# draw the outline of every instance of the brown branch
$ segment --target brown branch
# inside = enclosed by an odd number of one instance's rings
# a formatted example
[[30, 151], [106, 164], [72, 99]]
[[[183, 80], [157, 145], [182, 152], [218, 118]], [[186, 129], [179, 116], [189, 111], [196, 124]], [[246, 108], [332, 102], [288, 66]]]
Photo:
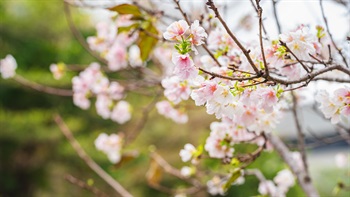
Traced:
[[132, 142], [138, 135], [144, 127], [145, 126], [149, 116], [150, 111], [153, 109], [156, 103], [159, 99], [160, 95], [159, 91], [155, 96], [151, 103], [150, 103], [144, 108], [142, 112], [142, 116], [141, 118], [133, 130], [129, 132], [128, 133], [127, 137], [125, 141], [125, 145], [126, 145]]
[[286, 44], [287, 43], [285, 43], [280, 40], [280, 44], [286, 48], [287, 50], [287, 52], [291, 53], [294, 58], [299, 62], [306, 71], [306, 72], [310, 73], [310, 71], [308, 67], [294, 54]]
[[314, 78], [313, 81], [323, 80], [326, 81], [335, 82], [346, 83], [350, 83], [350, 79], [342, 79], [334, 78], [320, 77], [316, 77], [318, 78]]
[[184, 177], [179, 170], [170, 165], [166, 160], [162, 158], [159, 154], [154, 151], [154, 152], [151, 153], [151, 158], [163, 168], [165, 172], [183, 180], [187, 182], [188, 182], [196, 187], [202, 188], [203, 186], [201, 182], [196, 179], [192, 178]]
[[[261, 0], [256, 0], [258, 17], [259, 17], [259, 39], [260, 43], [261, 53], [263, 60], [265, 71], [265, 75], [268, 76], [269, 76], [269, 71], [265, 56], [263, 43], [262, 36], [262, 29], [263, 25], [262, 18], [262, 13], [263, 11], [259, 3], [260, 1]], [[266, 35], [266, 32], [265, 33]]]
[[327, 32], [328, 33], [332, 43], [335, 48], [338, 52], [346, 66], [346, 67], [350, 67], [349, 66], [343, 54], [342, 53], [341, 49], [338, 48], [330, 31], [328, 24], [327, 18], [326, 18], [323, 6], [323, 1], [321, 0], [319, 1], [322, 15], [326, 28]]
[[49, 94], [69, 97], [73, 95], [73, 94], [72, 90], [56, 88], [45, 86], [28, 80], [17, 74], [18, 75], [15, 75], [13, 79], [24, 86], [28, 87], [35, 90]]
[[177, 6], [178, 7], [174, 7], [179, 10], [183, 16], [186, 22], [189, 24], [191, 23], [187, 15], [182, 9], [180, 5], [179, 0], [173, 0], [174, 2]]
[[272, 0], [273, 10], [274, 16], [278, 31], [278, 34], [281, 34], [282, 33], [281, 29], [281, 25], [280, 24], [277, 12], [277, 6], [278, 0]]
[[118, 193], [122, 196], [125, 197], [132, 197], [132, 195], [122, 186], [99, 166], [83, 149], [80, 145], [79, 143], [74, 137], [72, 133], [59, 114], [54, 114], [54, 119], [56, 123], [59, 127], [61, 131], [65, 136], [76, 152], [83, 161], [98, 175]]
[[97, 188], [93, 186], [91, 186], [85, 183], [84, 181], [80, 180], [69, 174], [68, 174], [64, 176], [65, 180], [66, 180], [72, 184], [77, 186], [88, 191], [92, 192], [95, 196], [100, 197], [107, 197], [109, 196]]
[[[250, 1], [254, 9], [258, 15], [259, 18], [259, 9], [260, 5], [255, 6], [254, 2], [255, 1], [251, 0]], [[261, 23], [262, 29], [265, 35], [267, 36], [267, 32], [265, 27], [263, 23]], [[260, 0], [256, 0], [256, 3], [259, 4]]]
[[266, 181], [266, 179], [264, 175], [263, 175], [259, 169], [246, 169], [248, 170], [244, 170], [244, 174], [247, 175], [252, 175], [256, 176], [259, 181], [262, 182]]
[[207, 0], [207, 4], [211, 10], [212, 9], [214, 11], [215, 15], [224, 27], [227, 32], [229, 35], [234, 41], [241, 50], [254, 70], [258, 76], [259, 75], [260, 75], [259, 69], [256, 67], [252, 59], [249, 54], [250, 53], [240, 42], [232, 32], [229, 27], [228, 27], [226, 23], [221, 16], [217, 8], [212, 0]]
[[268, 77], [269, 80], [272, 81], [282, 84], [287, 85], [300, 83], [309, 80], [311, 80], [317, 76], [330, 71], [334, 70], [338, 70], [343, 72], [349, 75], [350, 77], [350, 69], [344, 68], [343, 66], [339, 65], [333, 65], [316, 71], [308, 74], [304, 76], [299, 79], [295, 80], [287, 80], [275, 77], [269, 76]]
[[207, 44], [203, 44], [201, 45], [209, 55], [216, 63], [219, 67], [223, 67], [222, 66], [218, 60], [216, 59], [218, 58], [215, 58], [214, 54], [210, 51], [206, 45]]
[[74, 23], [72, 18], [71, 13], [69, 6], [70, 4], [65, 1], [64, 2], [64, 12], [70, 29], [74, 36], [84, 49], [92, 56], [104, 64], [108, 64], [108, 62], [93, 51], [90, 48], [86, 42], [85, 39], [78, 29], [76, 27]]
[[297, 129], [298, 141], [299, 147], [299, 151], [301, 154], [301, 156], [305, 173], [306, 173], [305, 178], [310, 179], [311, 182], [311, 180], [308, 169], [307, 159], [305, 145], [305, 136], [302, 130], [300, 122], [298, 117], [297, 106], [297, 99], [294, 92], [292, 90], [291, 92], [293, 103], [292, 111], [294, 119], [295, 124]]
[[299, 184], [307, 196], [312, 197], [319, 197], [319, 195], [317, 191], [308, 177], [304, 170], [299, 168], [295, 163], [294, 159], [291, 157], [291, 153], [290, 151], [284, 143], [279, 137], [274, 135], [270, 133], [266, 134], [266, 136], [269, 141], [272, 145], [289, 167], [293, 173], [297, 178]]
[[255, 79], [260, 77], [259, 76], [245, 77], [246, 78], [231, 77], [225, 76], [212, 72], [206, 70], [202, 68], [197, 68], [201, 71], [212, 76], [213, 77], [221, 78], [223, 79], [232, 80], [243, 81]]

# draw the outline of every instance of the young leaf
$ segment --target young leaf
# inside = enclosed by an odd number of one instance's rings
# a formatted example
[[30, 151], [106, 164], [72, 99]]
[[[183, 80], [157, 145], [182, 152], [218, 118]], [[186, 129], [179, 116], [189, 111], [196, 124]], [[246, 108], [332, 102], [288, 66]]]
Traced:
[[225, 192], [226, 190], [227, 192], [227, 190], [241, 175], [241, 170], [240, 168], [236, 168], [233, 172], [231, 176], [228, 181], [227, 181], [223, 187]]
[[[141, 57], [142, 61], [148, 60], [147, 59], [153, 48], [154, 48], [158, 41], [157, 39], [153, 37], [148, 35], [146, 32], [140, 31], [139, 36], [137, 43], [137, 44], [140, 49]], [[146, 31], [155, 35], [158, 35], [158, 32], [156, 28], [150, 23], [145, 30]]]
[[109, 10], [118, 12], [118, 13], [122, 15], [125, 14], [130, 14], [134, 16], [135, 17], [141, 17], [142, 14], [137, 6], [128, 4], [123, 4], [110, 8], [109, 9]]
[[163, 172], [162, 169], [157, 162], [153, 159], [151, 159], [150, 167], [149, 168], [146, 174], [146, 178], [149, 184], [152, 185], [158, 185], [162, 177]]
[[141, 25], [138, 23], [134, 23], [129, 26], [124, 26], [118, 27], [118, 33], [126, 32], [130, 32], [129, 31], [139, 27]]

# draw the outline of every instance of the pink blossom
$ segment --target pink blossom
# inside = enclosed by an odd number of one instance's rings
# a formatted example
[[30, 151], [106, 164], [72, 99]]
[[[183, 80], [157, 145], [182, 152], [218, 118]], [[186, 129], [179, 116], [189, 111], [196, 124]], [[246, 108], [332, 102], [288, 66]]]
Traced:
[[112, 99], [117, 100], [121, 99], [123, 98], [124, 88], [123, 86], [122, 86], [117, 82], [114, 81], [110, 83], [108, 90], [109, 95]]
[[171, 119], [175, 122], [179, 124], [182, 124], [187, 122], [188, 121], [188, 117], [186, 113], [183, 111], [173, 108], [171, 104], [167, 101], [161, 101], [156, 104], [156, 107], [158, 111], [158, 113], [166, 117]]
[[119, 101], [117, 105], [115, 106], [114, 107], [112, 112], [111, 113], [111, 119], [116, 122], [120, 124], [123, 124], [131, 119], [131, 107], [129, 103], [125, 101]]
[[175, 65], [171, 62], [173, 50], [169, 45], [165, 44], [163, 44], [162, 46], [155, 48], [153, 53], [154, 57], [154, 58], [158, 59], [158, 60], [161, 64], [163, 72], [163, 76], [169, 76], [173, 74], [174, 69]]
[[88, 42], [90, 48], [93, 50], [101, 53], [107, 51], [107, 50], [111, 45], [117, 34], [117, 30], [115, 25], [111, 22], [107, 23], [108, 22], [100, 22], [96, 25], [97, 35], [98, 36], [92, 36], [87, 38], [87, 42]]
[[230, 91], [230, 87], [228, 86], [218, 85], [215, 92], [214, 93], [214, 97], [213, 97], [217, 102], [223, 104], [221, 105], [226, 105], [234, 101], [234, 97]]
[[141, 59], [141, 56], [139, 47], [136, 45], [132, 45], [129, 49], [129, 62], [132, 67], [138, 67], [142, 66], [143, 63]]
[[186, 177], [190, 177], [194, 172], [192, 171], [194, 171], [191, 167], [185, 166], [181, 168], [180, 172], [182, 176]]
[[275, 197], [279, 197], [277, 196], [276, 195], [277, 191], [277, 187], [276, 186], [272, 181], [268, 180], [267, 181], [261, 182], [260, 182], [258, 190], [260, 194], [264, 195], [268, 195], [269, 193], [269, 195]]
[[105, 77], [101, 74], [100, 76], [96, 77], [97, 78], [93, 81], [90, 81], [90, 89], [94, 94], [98, 94], [105, 93], [107, 90], [109, 85], [109, 81], [107, 77]]
[[163, 33], [163, 37], [168, 40], [180, 40], [180, 36], [184, 35], [189, 28], [189, 26], [186, 21], [182, 20], [181, 20], [173, 22], [169, 27], [168, 26], [166, 32]]
[[50, 66], [50, 70], [52, 73], [55, 79], [58, 80], [64, 75], [65, 71], [65, 65], [61, 63], [57, 63], [59, 64], [51, 64]]
[[108, 135], [104, 133], [101, 133], [97, 138], [95, 141], [95, 147], [99, 150], [105, 153], [108, 157], [111, 162], [114, 163], [114, 164], [119, 162], [121, 158], [121, 151], [123, 143], [122, 139], [123, 138], [116, 134], [114, 134]]
[[224, 115], [226, 110], [226, 106], [214, 99], [211, 99], [207, 101], [206, 106], [207, 110], [205, 111], [209, 114], [215, 114], [216, 118], [220, 119]]
[[224, 187], [225, 181], [221, 179], [219, 178], [221, 177], [216, 176], [215, 175], [212, 179], [207, 182], [207, 189], [209, 194], [210, 192], [210, 194], [215, 196], [216, 195], [221, 195], [221, 196], [225, 195]]
[[316, 96], [316, 101], [320, 103], [320, 109], [326, 118], [330, 118], [332, 124], [336, 124], [342, 121], [342, 117], [345, 117], [344, 121], [350, 121], [350, 119], [348, 115], [349, 113], [349, 103], [345, 103], [348, 101], [347, 90], [341, 88], [336, 90], [335, 89], [334, 96], [330, 96], [329, 93], [324, 90], [319, 91]]
[[113, 71], [117, 71], [125, 68], [128, 66], [127, 57], [127, 52], [125, 47], [121, 44], [117, 42], [116, 42], [110, 49], [106, 55], [106, 59], [108, 62], [108, 67]]
[[[314, 43], [317, 42], [317, 37], [309, 32], [309, 28], [305, 27], [303, 27], [296, 30], [285, 34], [281, 34], [280, 36], [280, 40], [284, 42], [285, 42], [288, 47], [298, 58], [303, 60], [307, 60], [311, 59], [309, 55], [310, 54], [315, 54], [316, 51]], [[291, 55], [291, 58], [295, 60], [294, 56]]]
[[234, 42], [231, 37], [227, 34], [227, 32], [220, 28], [216, 28], [215, 30], [210, 32], [208, 38], [207, 42], [208, 44], [208, 48], [212, 50], [216, 50], [220, 49], [222, 50], [226, 48], [231, 48], [234, 46]]
[[16, 74], [15, 69], [16, 71], [17, 66], [17, 62], [16, 61], [12, 55], [7, 55], [4, 59], [0, 60], [0, 72], [3, 78], [6, 79], [14, 77]]
[[301, 67], [302, 67], [299, 63], [298, 64], [288, 65], [290, 66], [285, 66], [280, 69], [280, 73], [285, 76], [289, 78], [288, 79], [292, 80], [296, 80], [300, 78], [305, 72]]
[[177, 104], [182, 100], [186, 100], [189, 98], [191, 91], [190, 87], [189, 87], [188, 83], [184, 82], [180, 82], [180, 80], [177, 76], [173, 76], [173, 77], [163, 79], [161, 83], [164, 88], [165, 88], [164, 93], [164, 94], [167, 98], [167, 99], [175, 104]]
[[214, 93], [217, 89], [217, 83], [216, 83], [212, 81], [204, 81], [201, 85], [201, 87], [197, 89], [194, 89], [191, 94], [191, 98], [195, 101], [196, 106], [203, 105], [209, 100], [213, 98], [214, 94]]
[[254, 124], [254, 123], [256, 119], [258, 114], [257, 111], [256, 107], [246, 107], [248, 106], [244, 107], [242, 117], [241, 115], [241, 120], [244, 125], [247, 126]]
[[264, 109], [268, 113], [273, 111], [273, 107], [275, 106], [278, 101], [278, 99], [276, 95], [276, 91], [271, 87], [265, 87], [267, 88], [262, 88], [258, 89], [259, 91], [260, 96], [261, 100], [260, 101], [260, 107]]
[[111, 112], [111, 107], [113, 106], [113, 102], [108, 96], [101, 94], [103, 95], [98, 95], [97, 98], [95, 105], [98, 116], [99, 114], [103, 119], [107, 119], [110, 118]]
[[184, 149], [180, 150], [179, 154], [183, 162], [185, 162], [190, 161], [193, 156], [196, 152], [196, 148], [191, 144], [187, 143], [186, 145], [185, 143]]
[[290, 170], [286, 169], [285, 169], [281, 171], [280, 171], [274, 179], [274, 181], [277, 185], [278, 188], [281, 192], [286, 193], [289, 189], [291, 187], [295, 184], [295, 180], [294, 176]]
[[210, 157], [222, 159], [226, 157], [232, 158], [234, 150], [233, 146], [233, 142], [231, 139], [231, 137], [226, 134], [225, 130], [212, 130], [209, 137], [207, 139], [205, 145], [205, 149], [208, 153]]
[[188, 54], [183, 55], [176, 52], [174, 52], [172, 58], [172, 62], [175, 64], [174, 73], [177, 76], [182, 80], [192, 79], [196, 77], [198, 75], [198, 71], [194, 65], [194, 64], [191, 58]]
[[203, 40], [205, 37], [206, 39], [208, 35], [207, 34], [203, 28], [199, 26], [199, 21], [197, 20], [195, 20], [191, 26], [190, 33], [191, 31], [191, 40], [192, 44], [197, 46], [202, 44], [204, 43]]
[[79, 93], [74, 93], [73, 96], [73, 103], [77, 106], [85, 110], [89, 108], [90, 106], [90, 102], [89, 100], [84, 93], [83, 93], [77, 92]]

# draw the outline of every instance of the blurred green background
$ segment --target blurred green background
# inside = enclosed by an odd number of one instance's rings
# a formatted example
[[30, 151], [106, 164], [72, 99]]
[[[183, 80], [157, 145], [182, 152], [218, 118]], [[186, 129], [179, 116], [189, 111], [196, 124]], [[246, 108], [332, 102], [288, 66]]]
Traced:
[[[192, 143], [196, 145], [204, 142], [209, 132], [209, 125], [214, 119], [204, 113], [204, 109], [191, 107], [189, 112], [190, 122], [184, 125], [178, 125], [160, 116], [153, 109], [147, 123], [139, 136], [127, 149], [140, 151], [139, 157], [120, 166], [113, 166], [104, 154], [96, 150], [93, 143], [100, 132], [110, 133], [127, 132], [133, 129], [141, 117], [140, 109], [153, 99], [148, 97], [136, 94], [128, 94], [127, 100], [134, 106], [133, 119], [128, 123], [121, 126], [109, 120], [104, 120], [96, 114], [94, 107], [84, 111], [73, 105], [72, 98], [48, 95], [22, 86], [11, 80], [0, 79], [0, 196], [95, 196], [91, 193], [64, 180], [65, 175], [71, 175], [85, 182], [93, 181], [93, 185], [111, 196], [115, 196], [114, 191], [93, 172], [87, 166], [77, 155], [59, 130], [53, 119], [53, 114], [58, 113], [62, 116], [77, 139], [90, 156], [135, 196], [169, 196], [148, 187], [145, 175], [149, 167], [149, 145], [155, 145], [157, 152], [175, 167], [180, 168], [184, 165], [180, 160], [178, 153], [185, 143]], [[34, 1], [26, 0], [0, 0], [0, 58], [4, 58], [8, 54], [12, 54], [17, 61], [18, 65], [17, 73], [30, 80], [38, 83], [65, 88], [71, 88], [71, 78], [78, 73], [68, 72], [60, 81], [54, 80], [49, 70], [49, 64], [59, 62], [87, 65], [96, 59], [89, 55], [74, 37], [69, 29], [61, 0]], [[275, 153], [264, 153], [250, 168], [260, 168], [266, 177], [270, 179], [274, 177], [278, 171], [285, 167]], [[78, 9], [72, 8], [75, 23], [85, 37], [94, 34], [94, 26], [91, 22], [89, 14]], [[229, 196], [245, 197], [258, 195], [257, 189], [258, 181], [253, 177], [248, 177], [244, 186], [233, 186], [229, 191]], [[161, 184], [174, 188], [186, 186], [186, 183], [166, 174]], [[289, 192], [287, 196], [303, 196], [299, 187], [294, 186]], [[214, 171], [221, 171], [219, 162], [207, 161], [206, 164]], [[329, 184], [321, 189], [325, 196], [329, 196], [334, 185]], [[208, 196], [204, 190], [195, 196]], [[242, 151], [254, 150], [254, 146], [242, 149]], [[334, 173], [327, 173], [335, 177]], [[187, 105], [193, 105], [191, 101]]]

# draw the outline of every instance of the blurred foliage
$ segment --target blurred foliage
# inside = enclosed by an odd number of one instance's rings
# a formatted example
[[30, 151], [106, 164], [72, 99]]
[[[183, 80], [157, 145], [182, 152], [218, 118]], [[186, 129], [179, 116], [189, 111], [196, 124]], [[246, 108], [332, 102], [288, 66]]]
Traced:
[[[96, 114], [94, 107], [86, 111], [80, 109], [72, 104], [72, 98], [53, 96], [31, 90], [17, 84], [13, 81], [0, 79], [0, 196], [93, 196], [93, 194], [65, 180], [64, 175], [69, 174], [83, 181], [89, 182], [107, 194], [115, 195], [113, 190], [90, 170], [86, 165], [77, 155], [61, 133], [53, 120], [53, 114], [60, 113], [86, 152], [109, 173], [136, 196], [169, 196], [147, 186], [145, 175], [149, 167], [149, 145], [155, 145], [157, 152], [161, 155], [171, 164], [180, 169], [184, 164], [180, 160], [178, 153], [185, 143], [192, 143], [196, 145], [204, 143], [209, 131], [209, 123], [215, 119], [211, 116], [205, 115], [204, 109], [191, 106], [193, 110], [189, 111], [189, 123], [182, 125], [177, 125], [165, 118], [160, 116], [153, 110], [145, 127], [133, 143], [129, 145], [126, 151], [137, 149], [140, 153], [139, 157], [120, 166], [114, 166], [108, 161], [106, 156], [95, 149], [93, 143], [99, 133], [131, 132], [141, 117], [140, 109], [154, 99], [133, 93], [128, 95], [127, 100], [134, 106], [133, 120], [125, 125], [119, 125], [109, 120], [104, 120]], [[29, 0], [0, 1], [0, 59], [7, 54], [11, 54], [16, 58], [18, 65], [17, 73], [35, 82], [53, 86], [70, 88], [71, 84], [71, 78], [77, 73], [69, 72], [59, 81], [54, 80], [49, 70], [49, 64], [59, 62], [87, 65], [91, 62], [96, 60], [88, 54], [73, 36], [68, 27], [64, 12], [62, 0], [39, 1]], [[260, 168], [267, 178], [272, 179], [278, 171], [285, 167], [276, 153], [265, 152], [250, 168]], [[247, 177], [245, 185], [230, 187], [228, 196], [244, 197], [257, 195], [258, 182], [255, 177]], [[88, 14], [76, 8], [72, 8], [74, 20], [85, 37], [94, 34], [93, 26], [90, 22]], [[161, 182], [164, 186], [183, 188], [187, 183], [165, 174]], [[207, 160], [203, 163], [209, 166], [212, 171], [221, 171], [218, 160]], [[289, 191], [288, 196], [303, 196], [299, 187], [295, 186]], [[255, 147], [238, 148], [244, 152], [253, 151]], [[205, 190], [195, 196], [207, 196]], [[188, 101], [187, 105], [194, 105]]]

